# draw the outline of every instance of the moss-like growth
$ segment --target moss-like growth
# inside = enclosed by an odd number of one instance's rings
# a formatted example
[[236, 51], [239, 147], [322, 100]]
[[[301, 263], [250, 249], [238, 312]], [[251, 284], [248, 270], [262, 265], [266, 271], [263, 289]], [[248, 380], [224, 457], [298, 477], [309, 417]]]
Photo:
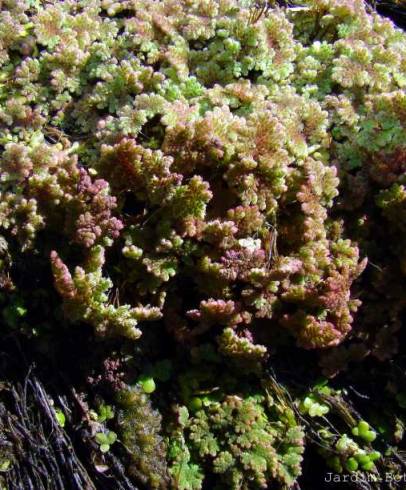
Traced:
[[[129, 451], [131, 474], [150, 488], [197, 488], [206, 479], [241, 489], [277, 482], [290, 487], [300, 473], [301, 431], [293, 416], [286, 420], [272, 391], [258, 386], [268, 362], [277, 365], [277, 356], [296, 359], [290, 373], [301, 368], [312, 376], [320, 358], [324, 374], [334, 376], [368, 356], [371, 363], [391, 361], [402, 347], [401, 334], [406, 308], [404, 285], [406, 270], [406, 35], [360, 0], [302, 0], [294, 7], [252, 0], [3, 0], [0, 4], [0, 316], [2, 333], [21, 333], [44, 342], [75, 325], [95, 336], [84, 347], [92, 356], [96, 336], [120, 358], [120, 372], [110, 378], [111, 389], [139, 384], [120, 393], [121, 440]], [[304, 395], [298, 389], [303, 417], [311, 416], [310, 428], [329, 417], [329, 404], [314, 389]], [[340, 457], [334, 437], [327, 452], [340, 467], [352, 472], [363, 468], [355, 453]], [[173, 405], [183, 422], [174, 423], [167, 457], [160, 429], [160, 416], [171, 421]], [[353, 444], [371, 444], [377, 432], [360, 428]], [[156, 373], [148, 372], [148, 364], [158, 365], [162, 358], [173, 358], [173, 380], [165, 363]], [[208, 343], [206, 362], [193, 360], [194, 353]], [[170, 475], [166, 469], [166, 457], [171, 461]], [[106, 450], [108, 439], [98, 437]]]
[[128, 451], [128, 456], [130, 460], [129, 471], [151, 489], [162, 489], [169, 488], [169, 482], [166, 464], [166, 450], [164, 441], [161, 435], [161, 416], [152, 406], [150, 401], [140, 388], [136, 387], [118, 392], [117, 399], [119, 409], [117, 417], [120, 439]]
[[214, 477], [214, 487], [228, 489], [264, 488], [270, 484], [278, 484], [290, 488], [301, 473], [302, 454], [304, 449], [304, 429], [296, 422], [293, 410], [282, 396], [283, 391], [273, 392], [270, 384], [263, 395], [229, 394], [217, 400], [204, 400], [202, 405], [193, 403], [189, 410], [184, 406], [178, 406], [177, 411], [177, 420], [169, 441], [169, 457], [172, 462], [170, 470], [178, 489], [186, 490], [202, 488], [205, 468], [209, 468]]

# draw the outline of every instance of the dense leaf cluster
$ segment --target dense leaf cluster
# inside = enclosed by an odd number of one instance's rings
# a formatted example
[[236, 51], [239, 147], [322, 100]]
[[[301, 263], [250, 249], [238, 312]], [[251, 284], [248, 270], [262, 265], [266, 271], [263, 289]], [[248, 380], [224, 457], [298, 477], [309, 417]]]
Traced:
[[[323, 373], [333, 377], [351, 362], [369, 356], [381, 362], [394, 357], [400, 348], [398, 338], [405, 312], [406, 236], [406, 35], [359, 0], [308, 0], [293, 8], [272, 8], [244, 0], [51, 0], [4, 0], [0, 6], [0, 296], [3, 332], [16, 331], [43, 339], [63, 328], [91, 326], [99, 339], [120, 339], [124, 346], [140, 338], [143, 359], [156, 356], [164, 336], [183, 364], [194, 349], [209, 349], [207, 373], [221, 377], [220, 364], [233, 371], [234, 382], [216, 399], [201, 399], [198, 369], [186, 385], [177, 367], [161, 409], [170, 429], [160, 435], [161, 416], [148, 400], [155, 383], [142, 393], [142, 383], [120, 392], [124, 407], [118, 418], [124, 444], [131, 454], [132, 475], [154, 488], [199, 489], [207, 476], [226, 488], [264, 488], [272, 481], [291, 487], [300, 473], [303, 429], [294, 408], [287, 421], [263, 383], [263, 367], [280, 348], [320, 350]], [[237, 381], [247, 375], [255, 377], [256, 392]], [[310, 397], [308, 413], [318, 415], [320, 404]], [[206, 390], [217, 391], [218, 379], [204, 380]], [[337, 440], [330, 441], [329, 458]], [[159, 334], [147, 335], [152, 325]]]

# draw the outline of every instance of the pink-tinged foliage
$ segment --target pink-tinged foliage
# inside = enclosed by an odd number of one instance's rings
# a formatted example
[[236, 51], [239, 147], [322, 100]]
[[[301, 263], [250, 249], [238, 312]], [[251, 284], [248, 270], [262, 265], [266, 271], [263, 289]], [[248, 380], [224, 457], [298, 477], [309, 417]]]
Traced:
[[[406, 35], [357, 0], [303, 0], [293, 9], [288, 2], [228, 0], [0, 0], [0, 318], [2, 328], [29, 332], [35, 343], [70, 330], [73, 323], [91, 326], [95, 335], [112, 341], [80, 346], [92, 362], [111, 347], [101, 375], [112, 390], [120, 390], [115, 424], [120, 430], [120, 451], [136, 484], [154, 490], [293, 488], [298, 485], [305, 439], [297, 416], [298, 408], [264, 368], [288, 366], [298, 392], [316, 372], [315, 354], [326, 376], [334, 376], [368, 356], [381, 363], [392, 359], [402, 347], [401, 329], [406, 312]], [[316, 437], [334, 469], [384, 474], [386, 468], [365, 462], [372, 438], [347, 466], [359, 445], [332, 427], [342, 417], [344, 430], [357, 422], [343, 400], [348, 392], [316, 387], [305, 400], [310, 407], [300, 420], [333, 412], [334, 420], [306, 424], [310, 441]], [[404, 411], [404, 383], [384, 376], [385, 390], [395, 393]], [[91, 461], [104, 471], [113, 460], [92, 449]], [[392, 452], [387, 458], [391, 474], [401, 474]], [[161, 436], [161, 415], [152, 407], [157, 400], [165, 420], [166, 438]], [[0, 478], [15, 475], [12, 456]], [[159, 370], [154, 363], [164, 353], [167, 358]], [[88, 377], [98, 395], [99, 378]], [[137, 381], [133, 374], [141, 370], [149, 371]], [[394, 416], [397, 436], [402, 435], [401, 425]], [[390, 424], [383, 420], [381, 438]], [[317, 390], [326, 397], [315, 402]], [[98, 419], [90, 424], [106, 429]], [[339, 441], [348, 444], [340, 454]]]
[[[379, 292], [380, 274], [390, 278], [406, 271], [405, 234], [405, 37], [388, 21], [368, 11], [361, 0], [325, 0], [294, 9], [266, 9], [259, 15], [234, 0], [217, 2], [153, 1], [116, 2], [93, 0], [76, 9], [76, 2], [12, 2], [12, 13], [1, 9], [0, 62], [2, 69], [0, 113], [2, 128], [0, 227], [26, 253], [51, 258], [56, 288], [67, 303], [76, 303], [76, 319], [89, 321], [102, 336], [119, 331], [118, 318], [128, 316], [127, 335], [137, 337], [132, 320], [165, 318], [168, 331], [183, 342], [196, 342], [209, 332], [215, 338], [231, 327], [235, 337], [266, 345], [282, 327], [304, 348], [328, 348], [342, 342], [358, 320], [356, 333], [381, 358], [379, 325], [373, 325], [371, 299]], [[396, 314], [385, 313], [383, 323], [390, 323], [394, 333], [402, 311], [398, 279], [394, 280], [393, 293], [382, 295]], [[375, 240], [382, 241], [383, 228], [389, 234], [384, 254], [377, 251]], [[356, 283], [367, 286], [368, 293], [358, 293]], [[371, 265], [363, 272], [367, 255]]]
[[74, 298], [77, 293], [74, 282], [67, 266], [66, 266], [58, 255], [56, 251], [52, 251], [50, 255], [51, 264], [55, 282], [55, 286], [59, 294], [63, 297], [70, 299]]
[[109, 194], [109, 185], [104, 179], [98, 179], [93, 182], [84, 169], [80, 169], [80, 175], [77, 189], [78, 193], [77, 198], [87, 204], [85, 210], [79, 216], [75, 224], [76, 232], [75, 241], [87, 247], [92, 247], [100, 237], [109, 237], [113, 239], [117, 238], [124, 225], [118, 218], [112, 216], [112, 212], [116, 207], [116, 198]]

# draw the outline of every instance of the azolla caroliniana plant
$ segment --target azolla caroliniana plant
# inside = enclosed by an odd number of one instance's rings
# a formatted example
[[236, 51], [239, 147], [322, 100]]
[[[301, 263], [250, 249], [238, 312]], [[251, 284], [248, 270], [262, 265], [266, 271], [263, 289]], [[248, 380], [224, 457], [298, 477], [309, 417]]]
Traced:
[[[240, 0], [33, 1], [5, 0], [0, 7], [0, 280], [3, 329], [23, 331], [31, 336], [55, 335], [55, 325], [88, 324], [100, 338], [122, 339], [123, 344], [140, 338], [153, 323], [183, 352], [208, 341], [215, 345], [225, 364], [244, 366], [257, 373], [273, 349], [292, 338], [299, 348], [324, 350], [323, 369], [331, 376], [352, 360], [371, 354], [383, 361], [398, 351], [397, 335], [406, 306], [402, 286], [405, 272], [406, 36], [389, 21], [370, 11], [361, 0], [304, 1], [294, 8], [265, 8]], [[267, 430], [263, 392], [238, 400], [230, 394], [188, 426], [205, 427], [217, 442], [220, 435], [216, 425], [227, 411], [238, 416], [247, 406], [260, 430]], [[255, 485], [262, 486], [269, 476], [290, 484], [278, 469], [245, 469], [244, 454], [233, 454], [226, 441], [217, 444], [226, 451], [221, 481], [233, 481], [236, 488], [250, 488], [243, 471], [253, 471]], [[191, 451], [202, 452], [192, 433], [179, 436]], [[209, 471], [215, 472], [217, 455], [210, 454]], [[351, 334], [356, 343], [340, 345]], [[269, 449], [279, 436], [270, 434]], [[299, 472], [296, 466], [287, 473], [296, 476]]]

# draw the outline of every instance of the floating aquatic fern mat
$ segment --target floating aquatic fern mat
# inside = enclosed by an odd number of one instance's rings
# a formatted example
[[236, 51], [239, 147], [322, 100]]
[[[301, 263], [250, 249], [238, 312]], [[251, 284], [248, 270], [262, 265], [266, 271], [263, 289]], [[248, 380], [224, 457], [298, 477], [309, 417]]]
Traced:
[[[196, 490], [317, 489], [321, 488], [402, 489], [406, 486], [406, 450], [403, 431], [406, 420], [406, 33], [362, 0], [310, 0], [291, 4], [244, 0], [0, 0], [0, 488], [7, 490]], [[404, 6], [400, 0], [393, 7], [402, 19]]]

